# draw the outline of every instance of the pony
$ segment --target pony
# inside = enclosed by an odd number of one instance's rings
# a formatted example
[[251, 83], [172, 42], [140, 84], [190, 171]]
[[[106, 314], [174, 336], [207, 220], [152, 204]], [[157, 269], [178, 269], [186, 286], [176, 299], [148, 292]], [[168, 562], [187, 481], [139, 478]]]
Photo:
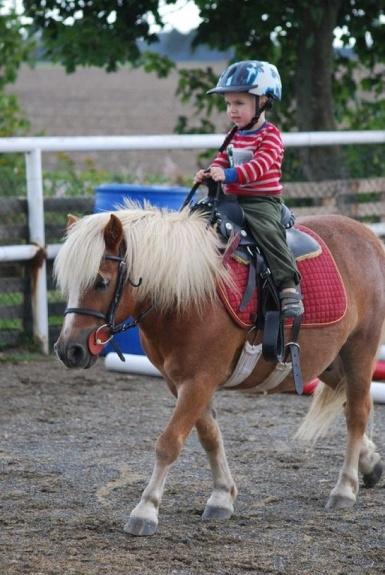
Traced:
[[[203, 520], [226, 520], [233, 514], [237, 491], [227, 460], [213, 404], [214, 393], [230, 378], [247, 340], [260, 337], [254, 330], [242, 329], [231, 319], [218, 296], [218, 287], [233, 281], [223, 262], [223, 244], [202, 213], [176, 212], [130, 203], [115, 211], [92, 214], [79, 219], [69, 215], [66, 238], [55, 261], [55, 273], [58, 284], [68, 302], [63, 325], [55, 347], [58, 358], [69, 368], [90, 368], [105, 344], [117, 332], [138, 324], [142, 346], [152, 363], [159, 369], [176, 401], [173, 414], [156, 441], [153, 472], [138, 504], [131, 513], [123, 530], [134, 535], [153, 535], [157, 530], [159, 509], [167, 475], [192, 429], [196, 428], [200, 442], [207, 454], [213, 478], [213, 489], [202, 515]], [[319, 377], [322, 383], [318, 386], [308, 413], [297, 434], [300, 438], [314, 441], [324, 434], [335, 416], [344, 408], [347, 428], [347, 442], [344, 460], [338, 479], [328, 498], [326, 506], [329, 510], [351, 507], [357, 500], [360, 472], [365, 486], [374, 486], [381, 478], [382, 466], [380, 456], [367, 431], [368, 418], [372, 405], [370, 393], [371, 378], [385, 318], [385, 253], [382, 243], [365, 225], [344, 216], [330, 215], [302, 218], [300, 222], [320, 237], [330, 250], [345, 286], [347, 301], [346, 314], [338, 321], [322, 327], [316, 326], [300, 331], [301, 365], [304, 381]], [[259, 388], [273, 370], [275, 364], [261, 357], [252, 372], [236, 389]], [[289, 373], [274, 391], [293, 390], [293, 376]]]

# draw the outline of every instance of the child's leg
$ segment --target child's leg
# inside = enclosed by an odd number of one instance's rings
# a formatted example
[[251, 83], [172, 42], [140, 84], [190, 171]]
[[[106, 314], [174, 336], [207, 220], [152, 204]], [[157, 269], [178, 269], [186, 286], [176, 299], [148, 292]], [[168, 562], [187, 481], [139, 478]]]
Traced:
[[291, 316], [301, 315], [303, 311], [303, 306], [298, 289], [300, 278], [293, 255], [287, 245], [285, 230], [281, 223], [281, 201], [276, 198], [245, 198], [241, 197], [239, 202], [244, 210], [249, 227], [258, 245], [265, 256], [274, 281], [280, 292], [283, 315]]
[[294, 258], [287, 245], [285, 230], [281, 223], [281, 203], [279, 199], [275, 198], [260, 198], [258, 197], [246, 199], [242, 197], [239, 202], [245, 213], [250, 230], [258, 245], [265, 256], [273, 277], [274, 281], [279, 289], [289, 287], [293, 287], [299, 283], [300, 277], [296, 267]]

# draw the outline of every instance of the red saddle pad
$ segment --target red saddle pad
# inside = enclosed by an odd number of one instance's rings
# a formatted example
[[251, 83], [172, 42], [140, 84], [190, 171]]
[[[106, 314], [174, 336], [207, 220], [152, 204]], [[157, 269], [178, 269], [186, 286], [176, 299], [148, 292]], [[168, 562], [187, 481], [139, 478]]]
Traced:
[[[301, 288], [305, 310], [302, 321], [302, 327], [308, 327], [328, 325], [338, 322], [344, 317], [347, 307], [347, 297], [344, 284], [333, 257], [325, 243], [315, 232], [304, 226], [297, 225], [297, 228], [307, 233], [318, 241], [321, 246], [320, 254], [297, 261], [297, 265], [302, 277], [301, 282]], [[231, 257], [225, 265], [230, 269], [237, 288], [236, 292], [228, 287], [219, 286], [218, 291], [220, 297], [229, 314], [238, 325], [244, 328], [249, 328], [254, 324], [257, 309], [258, 295], [256, 289], [244, 311], [238, 311], [247, 283], [249, 270], [249, 266]]]

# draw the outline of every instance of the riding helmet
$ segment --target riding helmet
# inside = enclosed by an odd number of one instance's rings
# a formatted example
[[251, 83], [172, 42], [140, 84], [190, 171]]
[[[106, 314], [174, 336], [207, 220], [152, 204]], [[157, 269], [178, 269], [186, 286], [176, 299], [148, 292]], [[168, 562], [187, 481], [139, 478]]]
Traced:
[[276, 66], [265, 61], [248, 60], [234, 63], [227, 68], [220, 76], [216, 87], [206, 92], [209, 94], [215, 93], [222, 94], [229, 92], [246, 92], [258, 96], [266, 95], [276, 100], [281, 100], [282, 86], [280, 76]]

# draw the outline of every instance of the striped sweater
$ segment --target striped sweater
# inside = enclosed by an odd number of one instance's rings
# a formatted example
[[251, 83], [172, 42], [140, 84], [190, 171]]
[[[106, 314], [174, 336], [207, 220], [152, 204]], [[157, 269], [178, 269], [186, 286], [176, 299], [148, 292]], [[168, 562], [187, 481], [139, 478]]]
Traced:
[[224, 189], [225, 193], [241, 196], [278, 196], [282, 195], [281, 174], [281, 168], [284, 150], [280, 131], [270, 122], [265, 122], [259, 130], [249, 131], [241, 130], [236, 132], [226, 151], [218, 153], [211, 165], [223, 168], [225, 172], [225, 178]]

